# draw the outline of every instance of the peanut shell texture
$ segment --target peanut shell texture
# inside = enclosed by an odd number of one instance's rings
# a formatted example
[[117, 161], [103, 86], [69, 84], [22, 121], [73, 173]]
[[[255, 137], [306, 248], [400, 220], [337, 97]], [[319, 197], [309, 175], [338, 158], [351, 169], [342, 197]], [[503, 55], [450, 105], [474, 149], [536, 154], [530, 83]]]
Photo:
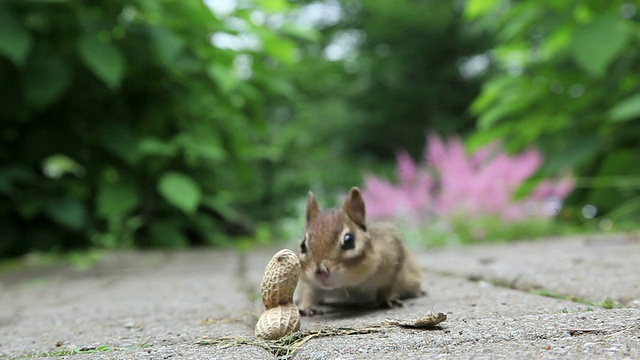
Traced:
[[266, 267], [261, 284], [261, 290], [262, 302], [268, 310], [279, 305], [289, 304], [293, 302], [293, 295], [300, 276], [301, 267], [298, 256], [292, 251], [288, 249], [283, 249], [276, 253], [269, 262]]
[[275, 340], [299, 330], [300, 326], [300, 317], [298, 308], [294, 304], [290, 303], [289, 304], [281, 305], [275, 307], [264, 311], [259, 318], [255, 328], [255, 336], [268, 340]]

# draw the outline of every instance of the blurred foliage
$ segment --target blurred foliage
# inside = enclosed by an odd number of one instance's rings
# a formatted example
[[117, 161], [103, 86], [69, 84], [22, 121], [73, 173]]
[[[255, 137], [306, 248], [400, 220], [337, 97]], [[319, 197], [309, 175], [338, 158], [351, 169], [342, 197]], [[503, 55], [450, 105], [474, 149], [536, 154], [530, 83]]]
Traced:
[[[471, 105], [472, 112], [478, 115], [478, 132], [470, 138], [470, 147], [475, 148], [496, 138], [504, 138], [509, 149], [516, 150], [537, 144], [548, 159], [543, 176], [573, 167], [578, 175], [578, 188], [568, 201], [579, 208], [585, 204], [595, 204], [599, 215], [605, 214], [620, 223], [637, 223], [640, 212], [640, 103], [640, 25], [636, 3], [629, 1], [567, 1], [547, 0], [537, 1], [469, 0], [464, 15], [472, 24], [495, 34], [498, 45], [484, 56], [490, 57], [498, 69], [483, 85], [482, 93]], [[573, 212], [580, 218], [580, 210]]]
[[289, 189], [301, 202], [310, 188], [327, 202], [327, 206], [335, 205], [339, 197], [334, 195], [362, 182], [364, 174], [372, 171], [388, 175], [393, 174], [395, 151], [405, 149], [418, 158], [423, 149], [426, 133], [430, 131], [447, 134], [469, 131], [474, 127], [474, 119], [468, 111], [468, 105], [479, 93], [484, 72], [468, 76], [460, 68], [476, 53], [485, 51], [491, 44], [491, 38], [478, 28], [467, 27], [463, 18], [464, 1], [434, 0], [401, 0], [390, 2], [370, 0], [300, 0], [301, 7], [290, 15], [300, 23], [317, 31], [317, 40], [300, 45], [298, 63], [294, 76], [299, 98], [294, 106], [281, 108], [279, 114], [283, 119], [278, 125], [278, 141], [292, 137], [297, 149], [304, 149], [304, 157], [288, 156], [286, 166], [279, 168], [280, 180], [274, 184], [279, 190]]
[[460, 69], [473, 55], [486, 51], [492, 43], [492, 38], [478, 27], [467, 27], [463, 18], [464, 1], [423, 0], [419, 1], [406, 0], [388, 1], [366, 0], [343, 0], [339, 4], [335, 1], [314, 1], [310, 3], [339, 6], [342, 14], [337, 20], [328, 15], [316, 25], [322, 36], [320, 44], [314, 44], [306, 53], [321, 53], [329, 62], [312, 61], [307, 68], [314, 76], [320, 71], [325, 77], [303, 84], [305, 93], [314, 94], [312, 111], [300, 114], [324, 122], [324, 127], [318, 131], [339, 146], [342, 153], [353, 158], [359, 165], [374, 166], [381, 161], [391, 163], [395, 158], [395, 151], [401, 148], [418, 158], [424, 148], [425, 134], [434, 130], [443, 135], [465, 133], [473, 128], [475, 120], [468, 110], [469, 103], [478, 95], [483, 77], [481, 72], [468, 77]]
[[395, 151], [402, 148], [418, 159], [428, 132], [469, 135], [469, 148], [477, 148], [500, 136], [512, 152], [537, 143], [549, 161], [540, 177], [574, 167], [580, 179], [573, 204], [594, 203], [600, 209], [630, 219], [640, 211], [639, 123], [640, 110], [637, 8], [631, 2], [466, 0], [318, 0], [277, 1], [123, 0], [84, 2], [65, 0], [4, 0], [0, 6], [0, 139], [0, 258], [32, 251], [101, 247], [221, 245], [273, 240], [277, 226], [297, 228], [301, 214], [298, 202], [310, 188], [324, 199], [362, 181], [364, 171], [392, 174]]
[[428, 131], [437, 132], [444, 136], [469, 132], [473, 127], [475, 119], [468, 111], [468, 105], [478, 94], [482, 76], [464, 77], [460, 67], [474, 54], [485, 51], [491, 44], [491, 37], [470, 27], [463, 26], [462, 14], [464, 1], [388, 1], [364, 0], [358, 12], [347, 14], [346, 25], [361, 30], [364, 38], [359, 48], [359, 68], [356, 74], [358, 87], [350, 97], [357, 110], [354, 120], [354, 126], [368, 129], [349, 136], [350, 149], [375, 156], [379, 159], [393, 159], [395, 151], [402, 147], [417, 158], [424, 148], [424, 134]]
[[516, 240], [523, 240], [539, 238], [551, 235], [566, 235], [578, 233], [585, 230], [556, 221], [544, 221], [534, 218], [516, 222], [505, 222], [494, 215], [470, 219], [460, 217], [451, 221], [436, 220], [416, 227], [415, 224], [398, 222], [402, 225], [401, 229], [410, 245], [417, 248], [424, 246], [437, 247], [444, 246], [470, 244], [485, 242], [504, 242]]
[[[304, 31], [288, 32], [286, 26], [270, 29], [249, 20], [256, 8], [266, 15], [273, 11], [271, 2], [260, 8], [238, 7], [230, 17], [216, 17], [202, 1], [109, 0], [92, 2], [60, 1], [3, 1], [0, 5], [0, 78], [5, 91], [0, 99], [0, 257], [29, 251], [104, 246], [176, 246], [229, 243], [231, 236], [252, 234], [257, 223], [287, 209], [273, 191], [274, 165], [283, 159], [289, 138], [275, 143], [270, 121], [281, 104], [294, 102], [295, 94], [290, 77], [297, 42], [308, 41]], [[233, 43], [212, 46], [215, 36], [245, 38], [256, 36], [260, 45], [233, 49]]]

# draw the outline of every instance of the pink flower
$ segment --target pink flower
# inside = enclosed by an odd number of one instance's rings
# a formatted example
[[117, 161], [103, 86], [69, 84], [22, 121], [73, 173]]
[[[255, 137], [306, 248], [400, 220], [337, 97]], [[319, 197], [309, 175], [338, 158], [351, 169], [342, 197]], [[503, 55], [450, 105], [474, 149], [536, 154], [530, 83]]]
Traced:
[[363, 192], [363, 197], [367, 206], [367, 216], [371, 218], [376, 218], [393, 217], [396, 213], [397, 196], [396, 195], [397, 192], [393, 185], [382, 180], [372, 175], [366, 176]]
[[546, 218], [554, 216], [565, 197], [573, 190], [574, 182], [571, 177], [564, 177], [559, 181], [543, 180], [528, 197], [519, 201], [513, 199], [514, 192], [543, 165], [542, 155], [536, 149], [529, 149], [519, 154], [511, 155], [504, 153], [498, 141], [478, 149], [474, 154], [467, 154], [464, 145], [460, 139], [455, 137], [446, 142], [436, 135], [430, 134], [427, 138], [423, 162], [418, 166], [405, 150], [397, 151], [397, 172], [398, 184], [394, 185], [373, 175], [366, 176], [363, 193], [367, 206], [368, 215], [372, 218], [397, 217], [410, 217], [418, 219], [428, 220], [434, 216], [449, 220], [460, 216], [471, 218], [490, 215], [499, 217], [505, 221], [516, 221], [531, 216]]
[[432, 134], [427, 137], [427, 146], [425, 150], [424, 158], [428, 165], [436, 166], [441, 165], [443, 161], [447, 158], [447, 150], [445, 144], [436, 134]]
[[416, 165], [409, 155], [405, 150], [402, 150], [397, 153], [397, 175], [400, 182], [402, 186], [408, 186], [415, 181], [416, 174], [417, 170]]

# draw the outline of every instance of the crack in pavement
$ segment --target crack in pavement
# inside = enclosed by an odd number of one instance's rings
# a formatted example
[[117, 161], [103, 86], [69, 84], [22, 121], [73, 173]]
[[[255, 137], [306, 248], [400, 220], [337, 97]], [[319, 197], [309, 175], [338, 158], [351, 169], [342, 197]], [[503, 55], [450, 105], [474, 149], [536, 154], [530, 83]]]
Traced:
[[519, 282], [525, 275], [523, 272], [509, 279], [498, 277], [490, 277], [479, 274], [460, 274], [449, 271], [429, 269], [422, 268], [425, 273], [430, 272], [437, 275], [445, 277], [461, 279], [476, 283], [481, 282], [485, 282], [497, 287], [514, 290], [525, 293], [561, 300], [569, 301], [575, 303], [607, 309], [627, 307], [627, 303], [623, 301], [619, 301], [609, 298], [602, 300], [597, 300], [585, 298], [578, 295], [547, 290], [543, 285], [533, 282]]

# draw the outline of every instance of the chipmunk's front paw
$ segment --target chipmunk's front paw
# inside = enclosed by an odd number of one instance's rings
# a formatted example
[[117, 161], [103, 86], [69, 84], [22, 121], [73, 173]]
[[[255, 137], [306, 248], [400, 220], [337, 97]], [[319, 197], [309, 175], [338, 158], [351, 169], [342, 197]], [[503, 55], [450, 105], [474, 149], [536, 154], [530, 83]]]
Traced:
[[306, 301], [304, 299], [296, 301], [296, 305], [297, 305], [299, 310], [299, 314], [302, 316], [307, 316], [320, 315], [324, 314], [322, 310], [318, 309], [315, 302]]
[[299, 311], [300, 315], [303, 316], [307, 316], [322, 315], [324, 312], [321, 310], [317, 308], [313, 307], [309, 307], [307, 308], [300, 308]]
[[385, 302], [386, 307], [390, 308], [399, 307], [403, 307], [404, 305], [402, 301], [398, 299], [394, 298], [390, 298], [392, 299], [387, 299]]

